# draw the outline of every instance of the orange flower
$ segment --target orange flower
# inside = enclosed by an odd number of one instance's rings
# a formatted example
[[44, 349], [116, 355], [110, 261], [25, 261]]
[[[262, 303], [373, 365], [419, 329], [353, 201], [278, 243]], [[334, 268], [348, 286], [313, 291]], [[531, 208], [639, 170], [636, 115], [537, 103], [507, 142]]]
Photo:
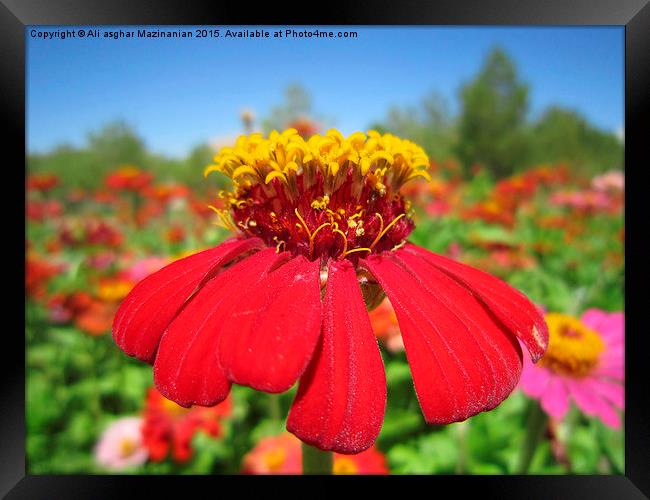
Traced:
[[369, 313], [370, 318], [373, 330], [378, 339], [383, 343], [390, 352], [404, 351], [404, 345], [398, 324], [397, 318], [393, 309], [389, 301], [385, 298], [380, 305]]
[[[302, 452], [300, 442], [296, 437], [288, 433], [284, 433], [277, 436], [264, 438], [244, 458], [242, 464], [242, 472], [248, 474], [302, 474]], [[334, 453], [333, 468], [333, 474], [389, 474], [384, 455], [373, 446], [357, 455], [346, 455]]]
[[114, 316], [119, 305], [115, 303], [109, 303], [93, 300], [82, 312], [77, 315], [74, 321], [75, 325], [81, 330], [93, 336], [98, 336], [109, 332], [111, 328]]

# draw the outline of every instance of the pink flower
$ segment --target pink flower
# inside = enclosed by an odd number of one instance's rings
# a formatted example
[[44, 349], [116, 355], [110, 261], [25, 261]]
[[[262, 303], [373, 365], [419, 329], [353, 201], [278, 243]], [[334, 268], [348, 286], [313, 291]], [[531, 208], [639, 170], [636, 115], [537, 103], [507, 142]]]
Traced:
[[134, 466], [143, 464], [148, 458], [148, 454], [147, 449], [143, 446], [141, 433], [142, 419], [138, 417], [125, 417], [116, 420], [109, 425], [103, 433], [95, 449], [95, 458], [97, 463], [106, 469], [115, 470], [122, 470]]
[[598, 191], [618, 193], [624, 191], [624, 173], [621, 171], [610, 171], [594, 178], [592, 180], [591, 184], [594, 189]]
[[169, 263], [169, 258], [158, 256], [151, 256], [139, 260], [129, 267], [124, 273], [125, 277], [137, 282], [140, 281], [149, 275], [157, 271]]
[[588, 415], [597, 417], [606, 425], [616, 429], [620, 428], [621, 422], [617, 408], [622, 410], [624, 406], [624, 312], [609, 313], [598, 309], [588, 309], [579, 320], [566, 314], [548, 313], [545, 318], [549, 328], [549, 349], [536, 366], [525, 358], [520, 386], [526, 395], [539, 400], [544, 411], [559, 420], [565, 416], [571, 399], [581, 411]]

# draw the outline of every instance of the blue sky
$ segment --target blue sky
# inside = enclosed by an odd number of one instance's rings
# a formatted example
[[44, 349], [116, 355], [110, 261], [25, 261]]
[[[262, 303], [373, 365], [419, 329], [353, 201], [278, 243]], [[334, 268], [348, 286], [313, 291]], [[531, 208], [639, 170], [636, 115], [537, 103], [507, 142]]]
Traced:
[[[27, 54], [27, 144], [29, 152], [43, 152], [64, 143], [82, 146], [88, 133], [115, 119], [127, 120], [153, 151], [174, 156], [184, 156], [195, 144], [242, 132], [238, 113], [244, 108], [253, 109], [259, 118], [283, 101], [286, 85], [298, 82], [311, 93], [315, 113], [333, 118], [333, 124], [345, 134], [365, 129], [374, 121], [384, 118], [389, 107], [413, 105], [433, 89], [445, 97], [453, 113], [458, 109], [458, 87], [477, 73], [486, 54], [495, 44], [504, 48], [516, 62], [520, 77], [530, 85], [530, 116], [535, 117], [548, 105], [557, 104], [576, 109], [602, 130], [620, 131], [624, 123], [624, 32], [622, 27], [498, 27], [354, 27], [332, 28], [358, 31], [357, 39], [224, 39], [225, 26], [220, 27], [222, 38], [164, 39], [104, 39], [76, 38], [45, 40], [29, 36], [33, 28], [26, 28]], [[47, 26], [38, 30], [56, 31], [59, 27]], [[288, 27], [263, 27], [270, 32]]]

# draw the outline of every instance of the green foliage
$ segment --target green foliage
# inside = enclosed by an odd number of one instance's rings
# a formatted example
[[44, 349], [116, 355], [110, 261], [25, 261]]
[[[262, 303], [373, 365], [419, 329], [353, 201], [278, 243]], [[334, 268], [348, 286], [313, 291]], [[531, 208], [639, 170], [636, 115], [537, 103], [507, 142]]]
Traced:
[[528, 141], [530, 145], [528, 164], [539, 164], [545, 162], [569, 162], [575, 170], [587, 175], [612, 169], [622, 169], [624, 146], [613, 134], [602, 131], [592, 126], [578, 112], [557, 106], [551, 106], [530, 129]]
[[442, 96], [433, 90], [421, 100], [417, 105], [404, 108], [394, 107], [390, 109], [384, 122], [376, 123], [368, 127], [383, 133], [388, 132], [398, 136], [407, 138], [415, 142], [431, 154], [437, 161], [443, 161], [452, 158], [453, 154], [452, 147], [456, 140], [456, 134], [453, 121], [448, 109], [448, 104]]
[[624, 145], [613, 133], [600, 130], [592, 125], [578, 112], [555, 105], [548, 107], [536, 121], [527, 120], [529, 86], [519, 80], [515, 64], [501, 48], [495, 48], [487, 56], [480, 71], [459, 89], [460, 110], [458, 116], [452, 116], [444, 99], [433, 90], [415, 105], [391, 108], [384, 119], [373, 123], [368, 127], [383, 132], [389, 132], [412, 140], [421, 145], [435, 161], [459, 158], [467, 173], [472, 165], [484, 165], [497, 179], [539, 164], [566, 162], [577, 172], [590, 175], [612, 169], [622, 169]]
[[57, 174], [64, 186], [93, 189], [101, 186], [106, 175], [123, 165], [133, 165], [154, 173], [157, 179], [163, 182], [172, 181], [181, 182], [196, 188], [205, 188], [203, 169], [212, 161], [215, 151], [208, 144], [199, 144], [193, 148], [186, 159], [174, 159], [150, 152], [143, 141], [129, 125], [120, 120], [106, 125], [98, 130], [90, 132], [86, 144], [80, 147], [63, 145], [48, 153], [28, 154], [27, 159], [27, 168], [30, 173], [45, 172]]
[[492, 50], [478, 75], [471, 81], [462, 86], [460, 91], [461, 107], [458, 128], [459, 141], [456, 149], [459, 158], [466, 168], [476, 164], [485, 165], [498, 176], [510, 175], [526, 158], [527, 150], [524, 129], [528, 103], [528, 86], [519, 81], [514, 64], [503, 50], [497, 48]]

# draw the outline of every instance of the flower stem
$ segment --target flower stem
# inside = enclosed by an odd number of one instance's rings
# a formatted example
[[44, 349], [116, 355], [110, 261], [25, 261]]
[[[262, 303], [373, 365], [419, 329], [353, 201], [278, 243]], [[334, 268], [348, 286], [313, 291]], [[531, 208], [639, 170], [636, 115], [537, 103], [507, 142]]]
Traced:
[[276, 421], [281, 421], [281, 412], [279, 396], [275, 394], [267, 394], [268, 401], [269, 407], [269, 412], [272, 419]]
[[466, 421], [464, 422], [460, 422], [456, 424], [457, 437], [458, 455], [458, 459], [456, 464], [455, 473], [458, 474], [464, 474], [466, 469], [468, 456], [468, 445], [467, 440], [468, 422]]
[[313, 474], [326, 475], [332, 474], [333, 466], [333, 453], [330, 451], [322, 451], [305, 443], [302, 443], [302, 467], [303, 475]]
[[515, 472], [517, 474], [527, 474], [535, 452], [542, 437], [548, 421], [548, 418], [537, 401], [531, 399], [527, 423], [527, 432], [521, 448]]

